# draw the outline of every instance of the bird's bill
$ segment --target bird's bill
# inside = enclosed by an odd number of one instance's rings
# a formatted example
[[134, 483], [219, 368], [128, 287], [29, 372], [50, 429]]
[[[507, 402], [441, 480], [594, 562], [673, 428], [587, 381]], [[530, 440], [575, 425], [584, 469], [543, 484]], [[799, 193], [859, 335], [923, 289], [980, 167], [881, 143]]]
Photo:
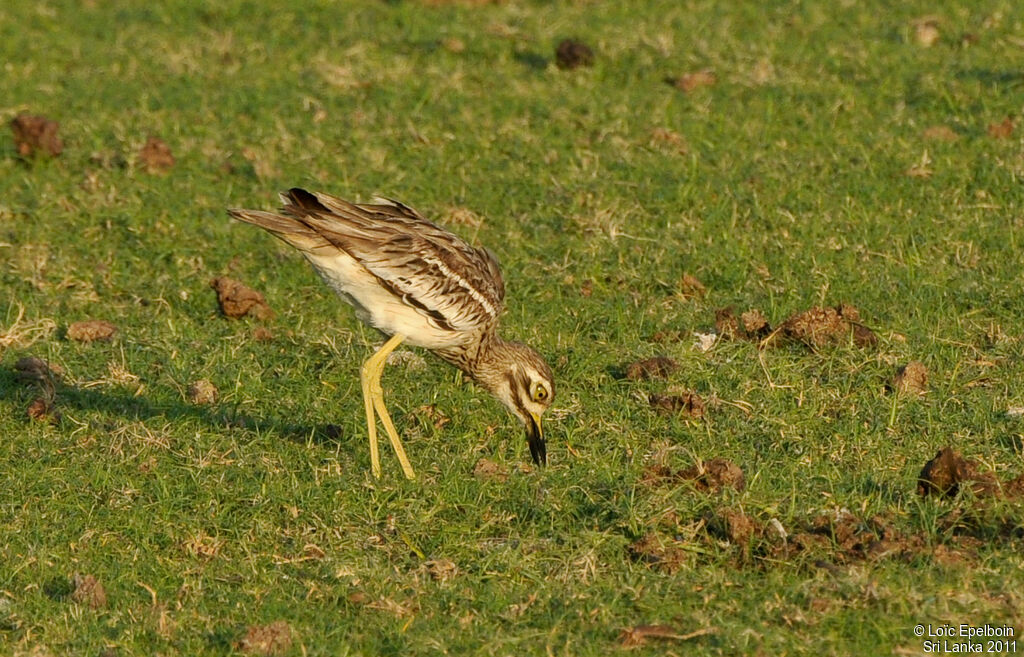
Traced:
[[530, 413], [526, 425], [526, 429], [527, 439], [533, 461], [538, 465], [547, 465], [546, 449], [546, 445], [541, 423], [541, 419], [537, 414]]

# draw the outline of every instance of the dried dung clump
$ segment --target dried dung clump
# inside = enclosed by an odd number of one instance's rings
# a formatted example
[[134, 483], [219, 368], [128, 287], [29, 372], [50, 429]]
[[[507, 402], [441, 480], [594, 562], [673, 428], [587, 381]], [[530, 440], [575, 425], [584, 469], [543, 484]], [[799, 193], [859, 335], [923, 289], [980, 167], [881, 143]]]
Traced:
[[263, 294], [246, 286], [239, 281], [226, 277], [218, 277], [211, 280], [210, 285], [216, 292], [220, 309], [225, 316], [231, 318], [239, 318], [250, 314], [260, 320], [267, 320], [274, 317], [274, 312], [266, 302]]
[[430, 560], [423, 563], [423, 568], [430, 576], [434, 580], [443, 583], [451, 580], [460, 574], [460, 570], [457, 565], [452, 560], [445, 558]]
[[900, 394], [909, 395], [924, 395], [928, 389], [928, 371], [925, 365], [917, 361], [911, 361], [899, 369], [896, 374], [893, 381], [893, 389]]
[[667, 78], [665, 82], [686, 93], [690, 93], [704, 87], [709, 87], [715, 85], [717, 81], [717, 77], [715, 73], [709, 69], [684, 74], [674, 78]]
[[52, 395], [44, 395], [33, 400], [27, 408], [27, 415], [32, 421], [47, 422], [57, 425], [63, 416], [55, 407]]
[[203, 405], [216, 403], [219, 397], [219, 391], [213, 383], [206, 379], [202, 379], [194, 382], [188, 387], [188, 397], [192, 403]]
[[1014, 123], [1011, 117], [1006, 117], [1002, 122], [990, 124], [987, 129], [987, 133], [990, 138], [997, 139], [1008, 139], [1013, 136], [1014, 128]]
[[474, 467], [473, 474], [477, 479], [498, 481], [503, 482], [508, 479], [508, 470], [502, 465], [482, 457], [477, 462]]
[[247, 628], [246, 634], [239, 641], [237, 646], [240, 651], [247, 654], [268, 657], [276, 657], [287, 653], [293, 644], [292, 631], [288, 623], [284, 621], [276, 621], [264, 626], [253, 625]]
[[1024, 472], [1013, 480], [1011, 480], [1004, 483], [1002, 487], [1003, 494], [1009, 499], [1024, 499]]
[[931, 126], [923, 130], [922, 135], [923, 138], [930, 141], [953, 142], [959, 140], [959, 135], [951, 128], [945, 125], [939, 125]]
[[110, 340], [117, 333], [117, 328], [113, 323], [103, 320], [89, 320], [72, 323], [68, 326], [67, 333], [67, 337], [73, 340], [83, 342], [101, 341]]
[[664, 394], [656, 393], [649, 395], [650, 406], [658, 412], [668, 414], [681, 414], [691, 418], [698, 419], [703, 417], [705, 413], [705, 402], [700, 396], [693, 392], [686, 392], [675, 394], [670, 393]]
[[649, 466], [645, 471], [643, 481], [650, 485], [672, 482], [691, 482], [697, 491], [715, 493], [727, 487], [733, 488], [738, 491], [742, 491], [745, 487], [745, 479], [742, 470], [735, 464], [725, 459], [715, 458], [681, 470], [673, 470], [665, 465]]
[[60, 379], [65, 373], [62, 367], [55, 364], [51, 364], [46, 360], [36, 357], [27, 356], [20, 359], [16, 362], [14, 367], [18, 380], [24, 383], [36, 383], [51, 384], [56, 380]]
[[74, 589], [71, 594], [71, 598], [75, 603], [86, 605], [93, 609], [98, 609], [107, 606], [107, 597], [103, 585], [97, 578], [92, 575], [87, 574], [85, 575], [75, 574], [72, 579]]
[[139, 152], [139, 159], [145, 168], [149, 173], [162, 173], [173, 167], [175, 163], [175, 159], [168, 144], [159, 138], [151, 136]]
[[26, 159], [40, 155], [47, 156], [59, 156], [63, 149], [63, 143], [58, 135], [59, 123], [45, 117], [25, 114], [20, 114], [11, 121], [11, 127], [18, 152], [20, 156]]
[[256, 326], [252, 332], [252, 339], [258, 342], [271, 342], [274, 338], [273, 333], [265, 327], [261, 326]]
[[709, 514], [705, 519], [709, 532], [713, 535], [740, 546], [747, 546], [757, 530], [757, 527], [752, 519], [739, 509], [718, 509], [713, 514]]
[[654, 357], [634, 362], [627, 365], [624, 369], [625, 377], [630, 380], [636, 381], [656, 378], [663, 379], [668, 377], [668, 375], [676, 371], [679, 367], [677, 362], [670, 358], [665, 356], [660, 355]]
[[695, 298], [704, 297], [707, 292], [706, 286], [698, 279], [694, 276], [688, 273], [684, 273], [679, 282], [679, 290], [682, 295], [687, 298]]
[[745, 479], [742, 470], [735, 464], [725, 459], [715, 458], [681, 471], [678, 475], [681, 479], [693, 481], [698, 490], [712, 492], [717, 492], [728, 486], [738, 491], [745, 490]]
[[649, 533], [630, 545], [629, 551], [633, 559], [649, 564], [660, 570], [671, 574], [676, 572], [686, 564], [689, 558], [686, 552], [678, 541], [664, 537], [656, 533]]
[[557, 44], [555, 56], [557, 66], [561, 69], [566, 70], [570, 70], [586, 66], [588, 67], [593, 65], [595, 57], [593, 50], [588, 46], [580, 41], [573, 39], [566, 39]]
[[800, 342], [812, 348], [817, 348], [844, 342], [852, 338], [855, 345], [862, 347], [872, 346], [877, 343], [877, 338], [871, 330], [861, 324], [859, 312], [855, 307], [843, 304], [838, 306], [825, 308], [817, 307], [792, 315], [779, 326], [775, 334], [791, 341]]
[[919, 495], [926, 496], [935, 495], [951, 498], [957, 495], [962, 485], [969, 485], [976, 495], [991, 495], [997, 493], [999, 488], [998, 482], [992, 472], [981, 472], [978, 463], [964, 458], [957, 452], [948, 446], [941, 449], [934, 458], [925, 464], [919, 476], [917, 491]]
[[764, 314], [759, 309], [751, 309], [742, 313], [738, 319], [732, 306], [716, 310], [715, 330], [718, 335], [725, 339], [735, 339], [759, 341], [771, 334], [772, 328]]
[[771, 333], [772, 329], [767, 319], [761, 311], [756, 309], [753, 309], [741, 314], [742, 329], [745, 336], [749, 339], [759, 340], [765, 337]]

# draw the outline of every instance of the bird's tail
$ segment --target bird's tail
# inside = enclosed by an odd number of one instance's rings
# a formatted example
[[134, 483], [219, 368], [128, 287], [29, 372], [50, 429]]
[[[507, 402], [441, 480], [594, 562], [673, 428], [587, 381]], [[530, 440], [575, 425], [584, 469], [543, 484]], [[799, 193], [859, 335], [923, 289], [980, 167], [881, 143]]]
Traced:
[[[226, 211], [231, 217], [260, 227], [302, 252], [314, 253], [322, 249], [331, 248], [330, 242], [302, 218], [317, 210], [304, 198], [290, 196], [295, 190], [291, 190], [286, 194], [282, 194], [282, 201], [284, 201], [283, 214], [258, 210], [231, 208]], [[311, 194], [306, 194], [312, 198], [312, 203], [319, 205]]]

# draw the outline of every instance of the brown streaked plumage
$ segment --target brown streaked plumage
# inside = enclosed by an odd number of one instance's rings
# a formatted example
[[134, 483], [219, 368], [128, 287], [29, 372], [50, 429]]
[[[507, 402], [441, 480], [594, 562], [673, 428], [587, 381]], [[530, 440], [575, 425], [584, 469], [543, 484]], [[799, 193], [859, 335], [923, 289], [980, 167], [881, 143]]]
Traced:
[[539, 464], [546, 463], [546, 452], [540, 417], [554, 399], [554, 382], [550, 368], [538, 353], [523, 344], [503, 340], [496, 332], [504, 305], [504, 285], [498, 262], [489, 250], [468, 245], [464, 240], [430, 222], [410, 207], [389, 199], [375, 204], [355, 204], [330, 195], [294, 188], [280, 195], [283, 205], [280, 213], [229, 208], [229, 215], [262, 228], [300, 251], [330, 287], [354, 307], [358, 318], [390, 338], [362, 365], [361, 376], [374, 475], [380, 477], [375, 417], [379, 417], [408, 478], [415, 477], [384, 403], [379, 380], [387, 355], [402, 342], [427, 349], [458, 368], [498, 398], [525, 426], [532, 457]]

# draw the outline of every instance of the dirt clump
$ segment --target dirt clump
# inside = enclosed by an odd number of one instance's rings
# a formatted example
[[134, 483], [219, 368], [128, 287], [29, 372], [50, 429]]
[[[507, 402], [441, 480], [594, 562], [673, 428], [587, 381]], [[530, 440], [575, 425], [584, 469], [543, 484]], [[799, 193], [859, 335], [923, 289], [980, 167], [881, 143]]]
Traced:
[[681, 542], [652, 532], [645, 535], [630, 545], [629, 551], [634, 560], [643, 562], [669, 574], [673, 574], [682, 568], [689, 560], [687, 553], [681, 546]]
[[684, 273], [679, 282], [678, 287], [681, 294], [686, 298], [697, 298], [704, 297], [707, 292], [707, 288], [701, 281], [691, 274]]
[[37, 357], [27, 356], [20, 359], [16, 362], [14, 367], [18, 380], [24, 383], [34, 383], [51, 384], [60, 379], [65, 373], [62, 367]]
[[63, 143], [58, 134], [59, 128], [59, 123], [42, 116], [20, 114], [11, 120], [11, 127], [18, 152], [21, 157], [26, 159], [38, 156], [57, 156], [61, 154], [63, 149]]
[[923, 395], [927, 393], [928, 389], [928, 371], [926, 366], [917, 361], [912, 361], [898, 369], [893, 381], [893, 389], [898, 393], [902, 395]]
[[252, 332], [252, 339], [258, 342], [269, 342], [274, 339], [274, 335], [268, 328], [261, 326], [256, 326]]
[[86, 605], [93, 609], [98, 609], [107, 606], [107, 598], [105, 590], [101, 582], [94, 576], [89, 574], [83, 575], [75, 574], [72, 579], [74, 589], [71, 595], [71, 599], [78, 604]]
[[735, 464], [725, 459], [719, 458], [714, 458], [681, 470], [676, 470], [664, 465], [657, 465], [646, 468], [642, 480], [645, 484], [656, 485], [673, 482], [690, 482], [698, 492], [711, 493], [716, 493], [725, 488], [732, 488], [738, 491], [745, 490], [745, 479], [742, 470]]
[[70, 324], [67, 329], [67, 337], [73, 340], [81, 342], [104, 341], [111, 340], [118, 330], [115, 324], [105, 320], [87, 320]]
[[222, 312], [226, 317], [235, 318], [251, 315], [260, 320], [268, 320], [273, 318], [275, 314], [266, 302], [263, 294], [229, 277], [218, 277], [211, 280], [210, 285], [216, 292], [219, 305]]
[[189, 399], [193, 404], [206, 405], [216, 403], [219, 397], [219, 391], [213, 383], [206, 379], [201, 379], [192, 383], [188, 389], [188, 395]]
[[990, 124], [987, 129], [987, 133], [990, 138], [997, 139], [1008, 139], [1013, 136], [1014, 128], [1014, 123], [1011, 117], [1006, 117], [1002, 122]]
[[475, 478], [483, 480], [491, 480], [501, 482], [507, 481], [509, 474], [508, 469], [500, 464], [485, 458], [480, 458], [474, 466], [473, 474]]
[[741, 314], [740, 319], [743, 332], [747, 339], [758, 340], [762, 339], [771, 333], [772, 329], [767, 319], [761, 311], [757, 309], [752, 309]]
[[47, 422], [51, 424], [58, 424], [62, 418], [62, 414], [56, 409], [52, 395], [43, 395], [33, 400], [27, 408], [27, 415], [31, 420], [39, 422]]
[[724, 339], [761, 341], [772, 333], [772, 327], [763, 313], [757, 309], [750, 309], [737, 317], [732, 306], [715, 310], [715, 332]]
[[928, 127], [922, 133], [923, 138], [930, 141], [952, 142], [959, 140], [959, 135], [952, 129], [947, 126], [941, 124]]
[[566, 70], [570, 70], [582, 67], [588, 67], [593, 65], [595, 58], [593, 50], [588, 46], [582, 42], [574, 39], [564, 39], [557, 45], [555, 55], [556, 65], [561, 69]]
[[293, 641], [291, 628], [287, 622], [280, 620], [263, 626], [255, 625], [248, 627], [245, 634], [237, 643], [237, 648], [243, 653], [265, 657], [275, 657], [283, 655], [289, 651]]
[[157, 137], [151, 136], [139, 152], [138, 156], [140, 161], [148, 173], [163, 173], [172, 168], [175, 164], [175, 159], [169, 146], [166, 142]]
[[1024, 499], [1024, 473], [1015, 478], [1004, 483], [1002, 487], [1002, 491], [1005, 497], [1012, 500], [1017, 500]]
[[649, 395], [649, 403], [651, 407], [660, 413], [676, 415], [677, 414], [696, 419], [704, 417], [705, 411], [705, 402], [700, 396], [693, 392], [685, 391], [681, 393], [654, 393]]
[[673, 78], [671, 77], [666, 79], [667, 83], [686, 93], [691, 93], [701, 88], [710, 87], [716, 84], [717, 80], [716, 74], [710, 69], [703, 70], [684, 74]]
[[624, 370], [625, 378], [633, 381], [654, 379], [655, 378], [662, 379], [666, 378], [672, 373], [679, 369], [678, 363], [674, 360], [666, 356], [660, 355], [654, 357], [634, 362], [625, 366]]
[[451, 559], [444, 558], [425, 561], [422, 567], [427, 574], [435, 581], [443, 583], [451, 580], [460, 574], [460, 570], [457, 565]]
[[856, 346], [865, 347], [876, 345], [878, 340], [874, 332], [861, 324], [859, 311], [853, 306], [843, 304], [833, 307], [813, 307], [805, 311], [794, 314], [785, 320], [773, 334], [777, 338], [802, 343], [813, 349], [841, 343], [851, 339]]
[[955, 497], [963, 486], [968, 486], [977, 496], [990, 496], [999, 493], [999, 484], [993, 473], [981, 471], [977, 462], [964, 458], [950, 446], [941, 449], [934, 458], [925, 464], [919, 476], [917, 490], [918, 494], [922, 496], [934, 495], [950, 498]]
[[692, 481], [698, 490], [710, 492], [718, 492], [725, 488], [732, 488], [738, 491], [745, 490], [745, 480], [743, 472], [737, 465], [725, 459], [719, 458], [714, 458], [678, 472], [678, 477], [684, 480]]
[[757, 525], [748, 515], [737, 509], [722, 508], [708, 515], [705, 519], [708, 530], [712, 535], [743, 547], [748, 545], [758, 529]]

